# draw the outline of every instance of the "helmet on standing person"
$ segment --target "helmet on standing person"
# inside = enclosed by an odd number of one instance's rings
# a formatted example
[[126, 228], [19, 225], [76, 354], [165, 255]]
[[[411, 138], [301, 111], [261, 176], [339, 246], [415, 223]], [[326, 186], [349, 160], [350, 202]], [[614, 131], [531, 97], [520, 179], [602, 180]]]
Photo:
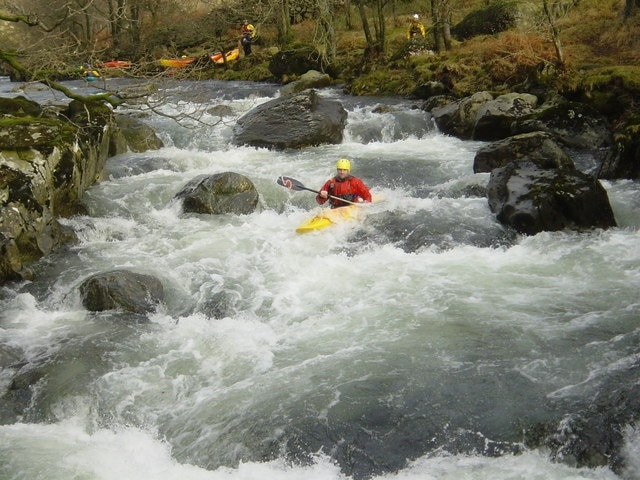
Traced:
[[414, 14], [413, 17], [413, 19], [417, 21], [419, 19], [419, 15], [418, 14]]
[[350, 171], [350, 162], [348, 159], [344, 158], [340, 158], [336, 163], [336, 169], [339, 170], [346, 170]]

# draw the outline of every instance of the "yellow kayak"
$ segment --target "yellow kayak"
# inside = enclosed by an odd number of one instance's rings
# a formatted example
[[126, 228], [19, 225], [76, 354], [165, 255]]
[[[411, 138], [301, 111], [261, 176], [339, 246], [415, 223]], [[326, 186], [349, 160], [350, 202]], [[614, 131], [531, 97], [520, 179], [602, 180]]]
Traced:
[[222, 52], [217, 52], [210, 56], [210, 60], [217, 64], [225, 64], [225, 58], [228, 63], [239, 58], [240, 52], [241, 51], [237, 48], [227, 51], [223, 58]]
[[367, 207], [364, 205], [371, 205], [368, 203], [364, 203], [366, 204], [350, 205], [333, 209], [323, 209], [317, 214], [311, 218], [306, 220], [296, 228], [296, 233], [305, 233], [322, 229], [334, 224], [342, 223], [346, 221], [356, 220], [362, 218]]
[[196, 57], [181, 57], [183, 58], [165, 59], [159, 59], [158, 62], [161, 66], [172, 68], [181, 68], [185, 67], [196, 60]]

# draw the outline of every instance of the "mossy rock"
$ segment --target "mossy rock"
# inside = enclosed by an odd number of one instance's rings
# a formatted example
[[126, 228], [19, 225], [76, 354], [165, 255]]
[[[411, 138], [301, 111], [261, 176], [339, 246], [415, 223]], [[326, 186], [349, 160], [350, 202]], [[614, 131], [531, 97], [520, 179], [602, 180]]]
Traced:
[[0, 115], [5, 114], [17, 117], [22, 117], [26, 116], [37, 117], [42, 114], [42, 107], [37, 103], [28, 99], [23, 96], [19, 96], [14, 98], [8, 98], [0, 97]]
[[511, 2], [498, 2], [492, 3], [470, 13], [460, 22], [451, 29], [451, 33], [457, 38], [461, 40], [467, 39], [479, 35], [489, 35], [494, 34], [511, 29], [516, 25], [517, 19], [517, 2], [509, 1]]
[[62, 121], [55, 119], [23, 117], [9, 117], [4, 119], [0, 118], [0, 130], [2, 133], [0, 136], [0, 150], [27, 150], [32, 148], [46, 154], [52, 153], [54, 147], [58, 147], [74, 143], [77, 130], [74, 126]]
[[348, 92], [354, 95], [379, 95], [383, 96], [388, 95], [392, 96], [401, 95], [407, 95], [415, 88], [416, 82], [410, 72], [402, 69], [398, 70], [379, 69], [368, 73], [363, 74], [351, 80], [345, 87]]
[[578, 94], [600, 112], [606, 115], [615, 117], [629, 114], [629, 106], [637, 104], [640, 99], [640, 66], [625, 65], [621, 66], [602, 67], [583, 72], [582, 77], [577, 86]]
[[274, 77], [281, 78], [286, 75], [301, 75], [310, 70], [324, 71], [324, 66], [322, 62], [320, 53], [312, 46], [304, 46], [296, 49], [283, 50], [273, 55], [269, 63], [269, 70]]

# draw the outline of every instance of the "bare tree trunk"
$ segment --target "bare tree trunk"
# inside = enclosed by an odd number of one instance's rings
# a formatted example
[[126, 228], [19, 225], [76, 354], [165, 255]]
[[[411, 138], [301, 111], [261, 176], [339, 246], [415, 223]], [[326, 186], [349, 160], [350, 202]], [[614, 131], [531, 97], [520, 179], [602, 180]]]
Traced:
[[353, 23], [351, 13], [351, 0], [345, 0], [345, 23], [346, 27], [349, 31], [353, 29]]
[[319, 8], [318, 23], [318, 29], [320, 49], [323, 55], [323, 63], [329, 64], [334, 60], [336, 52], [335, 32], [333, 20], [333, 9], [330, 3], [321, 1], [317, 3]]
[[125, 0], [109, 0], [109, 22], [111, 30], [113, 48], [118, 51], [123, 44], [122, 34], [125, 30], [126, 2]]
[[377, 0], [376, 5], [376, 15], [374, 23], [376, 32], [376, 47], [377, 53], [381, 54], [385, 51], [386, 35], [385, 19], [384, 10], [385, 0]]
[[434, 42], [436, 50], [436, 52], [441, 53], [446, 50], [445, 38], [443, 34], [442, 24], [440, 16], [441, 4], [441, 0], [430, 0], [432, 21], [433, 25], [432, 30], [434, 38]]
[[277, 42], [280, 48], [284, 48], [291, 40], [290, 15], [290, 0], [280, 0], [280, 10], [277, 21]]
[[371, 30], [369, 24], [365, 7], [363, 3], [359, 3], [358, 6], [359, 16], [360, 14], [364, 34], [365, 36], [365, 40], [367, 45], [371, 45], [373, 42], [373, 38], [371, 34]]
[[565, 61], [563, 49], [556, 21], [557, 20], [556, 16], [552, 11], [550, 6], [548, 0], [543, 0], [543, 9], [549, 23], [551, 32], [551, 39], [555, 49], [558, 66], [562, 68], [565, 66]]
[[141, 36], [141, 24], [142, 20], [140, 7], [137, 5], [133, 5], [131, 8], [131, 16], [129, 22], [130, 27], [129, 32], [130, 39], [133, 45], [139, 45], [142, 43]]
[[442, 32], [444, 44], [446, 49], [450, 50], [452, 46], [451, 25], [452, 8], [449, 0], [443, 0], [443, 4], [441, 20], [442, 24]]

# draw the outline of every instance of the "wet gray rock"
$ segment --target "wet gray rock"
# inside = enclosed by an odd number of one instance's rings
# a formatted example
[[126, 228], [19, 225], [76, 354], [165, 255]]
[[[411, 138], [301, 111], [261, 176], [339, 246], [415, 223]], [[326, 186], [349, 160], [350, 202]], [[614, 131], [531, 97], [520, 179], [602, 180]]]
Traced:
[[481, 106], [494, 99], [490, 92], [478, 92], [473, 95], [440, 107], [431, 108], [431, 114], [439, 130], [445, 134], [454, 136], [464, 139], [471, 139], [474, 130], [477, 114]]
[[611, 179], [634, 179], [636, 180], [640, 178], [640, 125], [629, 125], [618, 134], [614, 136], [612, 148], [606, 154], [598, 173], [598, 178]]
[[118, 128], [112, 139], [110, 149], [110, 155], [114, 156], [129, 150], [133, 152], [144, 152], [150, 150], [156, 150], [162, 148], [164, 145], [153, 129], [143, 122], [133, 117], [125, 115], [114, 115]]
[[193, 179], [176, 194], [175, 198], [182, 201], [184, 212], [189, 213], [212, 214], [248, 214], [254, 212], [258, 203], [259, 195], [253, 183], [245, 176], [232, 172], [226, 172], [213, 175], [202, 175]]
[[154, 311], [164, 299], [164, 292], [162, 283], [155, 277], [123, 270], [115, 270], [94, 275], [82, 282], [79, 288], [83, 304], [89, 311], [100, 311], [117, 309], [135, 313], [146, 313]]
[[542, 132], [535, 132], [513, 136], [494, 142], [479, 149], [475, 156], [473, 168], [474, 173], [485, 172], [490, 172], [495, 168], [502, 167], [514, 161], [529, 160], [541, 168], [572, 168], [574, 164], [571, 158], [562, 146], [558, 144], [550, 134]]
[[277, 149], [300, 148], [324, 144], [339, 144], [342, 140], [347, 118], [347, 113], [340, 102], [322, 97], [315, 90], [311, 89], [297, 94], [278, 98], [259, 105], [240, 118], [234, 128], [232, 142], [237, 145], [247, 145]]
[[611, 144], [611, 135], [605, 118], [588, 105], [581, 103], [564, 101], [560, 101], [550, 106], [538, 109], [530, 114], [521, 116], [514, 120], [512, 127], [512, 134], [525, 133], [536, 131], [544, 131], [550, 134], [564, 145], [572, 148], [597, 150]]
[[476, 116], [472, 134], [472, 139], [488, 141], [503, 139], [511, 135], [511, 125], [518, 118], [533, 112], [538, 100], [536, 96], [530, 94], [512, 93], [501, 95], [496, 98], [481, 105], [478, 109]]
[[328, 74], [319, 72], [315, 70], [310, 70], [305, 73], [297, 80], [290, 83], [281, 88], [280, 93], [281, 96], [290, 95], [301, 92], [304, 90], [312, 88], [322, 88], [331, 85], [332, 81], [330, 76]]
[[81, 203], [83, 191], [101, 179], [108, 154], [109, 139], [116, 128], [110, 108], [100, 104], [85, 105], [75, 100], [70, 103], [62, 115], [46, 112], [32, 102], [18, 98], [2, 100], [0, 115], [0, 243], [0, 283], [10, 280], [29, 279], [33, 277], [29, 265], [35, 260], [51, 252], [70, 240], [71, 236], [60, 225], [57, 219], [84, 211]]
[[525, 161], [519, 163], [513, 162], [503, 167], [492, 170], [488, 187], [488, 198], [491, 211], [497, 214], [497, 219], [505, 225], [511, 226], [521, 233], [531, 235], [544, 231], [554, 231], [566, 229], [607, 228], [617, 226], [608, 198], [607, 192], [598, 180], [575, 169], [543, 169], [531, 162]]
[[494, 99], [490, 92], [479, 92], [473, 95], [443, 106], [431, 108], [431, 113], [438, 128], [444, 133], [464, 139], [486, 140], [490, 141], [502, 139], [512, 135], [512, 123], [518, 118], [532, 113], [537, 103], [537, 97], [531, 94], [511, 93], [498, 96]]

